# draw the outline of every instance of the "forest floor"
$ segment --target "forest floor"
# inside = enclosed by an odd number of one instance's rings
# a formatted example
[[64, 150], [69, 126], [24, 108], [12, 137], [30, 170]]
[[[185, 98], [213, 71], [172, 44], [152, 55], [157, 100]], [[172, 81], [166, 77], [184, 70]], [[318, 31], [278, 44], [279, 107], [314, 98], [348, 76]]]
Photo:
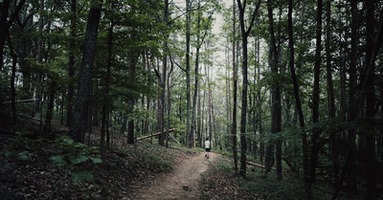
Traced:
[[170, 200], [196, 200], [201, 199], [201, 184], [202, 175], [213, 165], [220, 159], [220, 155], [215, 153], [210, 153], [209, 159], [205, 157], [205, 153], [197, 153], [197, 155], [188, 158], [184, 160], [176, 166], [175, 170], [169, 173], [163, 174], [153, 180], [151, 184], [145, 187], [141, 188], [138, 192], [137, 196], [133, 198], [127, 196], [127, 199], [146, 199], [155, 200], [159, 199]]
[[0, 129], [0, 200], [20, 200], [24, 199], [45, 200], [75, 200], [80, 199], [109, 200], [124, 199], [128, 200], [145, 199], [176, 199], [185, 200], [204, 199], [208, 200], [245, 199], [256, 199], [257, 193], [250, 193], [239, 186], [240, 180], [238, 176], [233, 173], [231, 163], [226, 157], [216, 152], [210, 152], [210, 158], [206, 158], [202, 148], [188, 148], [177, 146], [168, 148], [155, 144], [156, 139], [138, 142], [134, 145], [127, 145], [124, 135], [115, 135], [111, 143], [111, 147], [100, 154], [98, 149], [99, 133], [95, 131], [87, 145], [75, 142], [62, 131], [51, 133], [41, 133], [35, 129], [36, 125], [24, 123], [26, 127], [19, 131]]

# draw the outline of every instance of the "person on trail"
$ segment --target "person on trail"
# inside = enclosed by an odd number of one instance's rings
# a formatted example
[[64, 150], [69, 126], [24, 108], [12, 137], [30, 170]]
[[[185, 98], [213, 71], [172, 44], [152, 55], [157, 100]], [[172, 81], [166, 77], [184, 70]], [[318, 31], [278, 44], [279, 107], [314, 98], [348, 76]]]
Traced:
[[209, 154], [211, 146], [210, 148], [210, 146], [211, 144], [208, 138], [206, 138], [205, 145], [205, 151], [206, 149], [205, 157], [208, 158], [209, 158]]

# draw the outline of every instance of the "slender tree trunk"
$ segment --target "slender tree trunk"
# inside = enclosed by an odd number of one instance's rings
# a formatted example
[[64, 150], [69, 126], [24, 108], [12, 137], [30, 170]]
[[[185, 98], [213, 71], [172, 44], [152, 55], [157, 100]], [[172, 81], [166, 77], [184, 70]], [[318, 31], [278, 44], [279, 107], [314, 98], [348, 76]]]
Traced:
[[55, 92], [56, 84], [55, 80], [51, 80], [49, 91], [50, 93], [48, 99], [48, 103], [46, 117], [45, 122], [44, 131], [49, 132], [51, 128], [51, 123], [53, 115], [54, 103]]
[[[163, 74], [162, 78], [163, 82], [163, 104], [165, 104], [165, 98], [166, 88], [167, 88], [167, 117], [167, 130], [171, 129], [170, 128], [170, 116], [171, 104], [170, 97], [171, 99], [170, 92], [170, 75], [173, 69], [173, 63], [171, 63], [171, 69], [168, 75], [167, 75], [168, 55], [168, 42], [169, 34], [166, 29], [164, 32], [164, 39], [165, 41], [163, 47], [164, 54], [163, 61]], [[170, 16], [169, 9], [169, 1], [165, 0], [164, 5], [164, 22], [168, 28], [169, 25], [169, 14]], [[169, 133], [167, 132], [165, 137], [166, 141], [166, 147], [168, 147]], [[165, 114], [165, 105], [164, 105], [162, 109], [163, 115]], [[165, 126], [164, 119], [163, 121], [163, 127]], [[161, 133], [165, 130], [163, 129], [162, 128]], [[167, 87], [165, 86], [166, 82], [167, 83]], [[161, 137], [163, 137], [163, 134], [161, 134]]]
[[[331, 1], [327, 0], [325, 3], [326, 11], [326, 40], [325, 44], [326, 48], [326, 61], [327, 93], [327, 97], [328, 117], [331, 119], [335, 119], [336, 115], [335, 100], [334, 87], [332, 74], [332, 70], [331, 59], [332, 61], [331, 52]], [[337, 183], [338, 182], [338, 178], [340, 162], [339, 158], [340, 142], [339, 143], [340, 138], [339, 135], [335, 135], [333, 140], [330, 141], [330, 152], [332, 156], [333, 165], [333, 172]], [[337, 133], [330, 133], [329, 136], [330, 137]]]
[[[203, 143], [202, 134], [202, 110], [201, 105], [202, 107], [201, 102], [201, 94], [199, 94], [198, 97], [197, 114], [197, 131], [198, 145], [199, 147], [203, 147], [202, 141]], [[198, 92], [200, 93], [200, 88]]]
[[[134, 84], [136, 77], [136, 67], [138, 60], [138, 55], [135, 55], [133, 52], [130, 59], [129, 76], [129, 82], [133, 84]], [[135, 129], [134, 127], [135, 123], [134, 122], [134, 118], [130, 116], [130, 117], [126, 118], [129, 120], [127, 122], [128, 124], [127, 143], [130, 144], [134, 144]], [[134, 109], [134, 107], [136, 100], [134, 97], [128, 97], [128, 105], [127, 112], [128, 114], [132, 114]], [[162, 120], [164, 115], [162, 112]]]
[[83, 58], [80, 71], [77, 100], [77, 104], [74, 111], [74, 120], [73, 125], [71, 131], [71, 135], [74, 140], [81, 142], [84, 135], [87, 122], [88, 114], [88, 108], [90, 100], [91, 92], [92, 77], [95, 57], [96, 45], [97, 37], [98, 33], [99, 21], [101, 16], [102, 0], [100, 0], [91, 7], [88, 16], [88, 18], [85, 39]]
[[[203, 140], [203, 137], [204, 133], [203, 135], [204, 131], [206, 136], [207, 135], [207, 131], [205, 131], [207, 128], [207, 123], [203, 123], [207, 121], [205, 118], [207, 117], [207, 111], [205, 107], [206, 107], [206, 93], [207, 93], [206, 89], [203, 90], [202, 105], [202, 111], [201, 120], [202, 118], [201, 123], [201, 140]], [[206, 88], [207, 88], [207, 82], [205, 79], [203, 87]], [[204, 67], [206, 73], [206, 63]], [[203, 141], [201, 141], [201, 145], [203, 145]]]
[[[10, 52], [12, 59], [11, 77], [10, 81], [11, 91], [11, 107], [12, 119], [11, 124], [12, 126], [16, 124], [17, 123], [17, 119], [16, 100], [16, 90], [15, 85], [16, 75], [17, 59], [17, 55], [14, 51], [13, 45], [12, 44], [11, 39], [8, 35], [8, 40], [10, 51]], [[1, 106], [1, 102], [0, 100], [0, 104]]]
[[236, 41], [237, 26], [236, 23], [236, 5], [235, 0], [233, 0], [233, 34], [232, 49], [233, 59], [232, 57], [233, 73], [233, 105], [231, 134], [232, 138], [233, 157], [234, 163], [234, 170], [236, 174], [238, 170], [238, 165], [237, 160], [238, 162], [237, 147], [237, 93], [238, 69], [237, 62], [236, 57], [237, 59], [236, 52], [237, 54]]
[[186, 0], [186, 53], [185, 57], [186, 67], [186, 99], [187, 103], [186, 110], [186, 132], [185, 137], [187, 141], [187, 145], [188, 147], [192, 147], [193, 137], [193, 133], [190, 132], [190, 128], [191, 122], [190, 117], [191, 97], [190, 99], [191, 93], [190, 72], [190, 41], [191, 35], [190, 31], [191, 15], [191, 4], [190, 0]]
[[289, 49], [289, 66], [294, 89], [295, 104], [298, 115], [299, 124], [301, 129], [302, 129], [301, 135], [302, 139], [303, 159], [304, 180], [305, 182], [305, 189], [307, 197], [311, 197], [311, 191], [309, 185], [309, 170], [307, 136], [303, 131], [305, 127], [304, 117], [303, 114], [302, 105], [299, 92], [299, 88], [298, 81], [297, 77], [295, 73], [295, 63], [294, 59], [295, 59], [294, 51], [293, 18], [292, 19], [293, 13], [293, 0], [289, 0], [288, 11], [288, 27]]
[[[167, 81], [167, 130], [170, 130], [171, 127], [170, 126], [171, 108], [171, 92], [170, 77], [174, 69], [174, 63], [172, 62], [171, 61], [170, 70], [168, 74]], [[169, 133], [167, 133], [166, 147], [169, 147], [168, 141], [169, 139], [168, 137]]]
[[[352, 0], [351, 3], [352, 20], [351, 25], [351, 40], [350, 61], [349, 70], [348, 68], [349, 76], [349, 88], [348, 92], [349, 104], [347, 120], [350, 122], [354, 121], [356, 119], [357, 111], [356, 89], [357, 85], [357, 72], [356, 68], [357, 62], [358, 36], [358, 11], [357, 4], [358, 4], [356, 0]], [[346, 160], [344, 172], [347, 175], [342, 175], [340, 183], [338, 187], [341, 188], [343, 176], [347, 178], [347, 191], [350, 196], [355, 196], [357, 191], [356, 184], [356, 162], [355, 147], [356, 131], [357, 130], [353, 129], [348, 130], [347, 141], [348, 144], [346, 150]]]
[[71, 11], [70, 30], [70, 34], [69, 47], [68, 70], [67, 68], [69, 82], [68, 80], [67, 104], [66, 125], [70, 126], [73, 119], [73, 109], [74, 89], [74, 85], [72, 79], [74, 78], [75, 74], [75, 53], [74, 53], [76, 46], [75, 39], [77, 32], [77, 0], [71, 0]]
[[191, 146], [194, 147], [194, 141], [196, 125], [196, 112], [197, 98], [199, 94], [199, 61], [201, 42], [201, 35], [200, 37], [201, 29], [201, 14], [200, 10], [201, 6], [199, 1], [198, 3], [197, 23], [197, 36], [196, 34], [197, 39], [196, 56], [195, 60], [194, 79], [194, 89], [192, 103], [192, 108], [191, 127], [190, 131], [191, 137]]
[[[317, 0], [317, 11], [316, 22], [317, 20], [316, 29], [316, 46], [315, 57], [314, 70], [313, 68], [314, 74], [314, 83], [312, 97], [312, 121], [315, 125], [319, 120], [319, 110], [320, 98], [319, 100], [320, 92], [320, 79], [321, 63], [322, 41], [322, 22], [323, 4], [323, 0]], [[313, 133], [311, 139], [310, 164], [310, 180], [309, 187], [312, 187], [312, 184], [314, 184], [316, 177], [316, 168], [318, 156], [319, 151], [321, 147], [319, 146], [317, 141], [320, 136], [321, 131], [317, 128], [313, 128]]]
[[[367, 21], [366, 28], [367, 35], [366, 40], [366, 57], [365, 66], [366, 70], [365, 85], [366, 85], [363, 89], [365, 88], [366, 104], [366, 118], [369, 120], [374, 119], [376, 111], [375, 110], [375, 104], [376, 100], [375, 91], [375, 62], [376, 54], [382, 46], [379, 43], [377, 38], [381, 36], [374, 36], [380, 32], [375, 33], [375, 23], [376, 21], [374, 15], [375, 5], [374, 1], [366, 1], [365, 2], [367, 9], [366, 23]], [[364, 154], [366, 161], [366, 169], [367, 191], [366, 190], [368, 200], [373, 200], [378, 199], [377, 184], [377, 178], [376, 176], [377, 172], [375, 153], [375, 142], [376, 144], [375, 134], [371, 132], [365, 132], [366, 145], [365, 150]]]
[[[271, 111], [272, 109], [271, 116], [271, 133], [276, 133], [281, 132], [282, 127], [281, 94], [280, 89], [279, 82], [273, 82], [271, 92]], [[273, 11], [270, 0], [267, 3], [268, 7], [269, 29], [270, 38], [271, 36], [270, 43], [270, 53], [271, 51], [270, 59], [270, 63], [272, 74], [277, 76], [279, 73], [279, 62], [275, 34], [274, 26]], [[277, 139], [275, 142], [276, 151], [277, 177], [280, 181], [282, 178], [282, 143], [281, 139]], [[271, 164], [266, 162], [267, 170], [271, 170]]]
[[[43, 120], [42, 122], [43, 115], [42, 111], [43, 97], [44, 90], [42, 82], [44, 78], [44, 77], [43, 73], [39, 72], [38, 72], [35, 78], [35, 95], [36, 93], [35, 99], [39, 99], [35, 102], [35, 111], [36, 113], [40, 113], [39, 125], [39, 129], [42, 130], [43, 126]], [[44, 22], [45, 21], [44, 17], [41, 13], [38, 20], [38, 35], [36, 47], [37, 49], [37, 61], [42, 64], [44, 57], [44, 50], [45, 44], [43, 40]], [[39, 5], [39, 9], [41, 10], [45, 10], [45, 0], [40, 0], [38, 1]]]
[[[230, 52], [228, 47], [226, 47], [225, 50], [225, 85], [226, 111], [226, 118], [227, 122], [226, 129], [226, 133], [227, 135], [231, 135], [231, 128], [232, 122], [231, 115], [231, 104], [231, 89], [230, 84], [231, 86], [230, 71], [229, 67], [230, 65]], [[231, 138], [227, 138], [230, 140], [225, 141], [226, 144], [230, 144], [231, 140]], [[229, 43], [229, 41], [226, 42]]]
[[245, 14], [246, 0], [244, 6], [241, 1], [242, 0], [237, 0], [239, 11], [239, 20], [241, 32], [242, 46], [242, 89], [241, 114], [240, 137], [241, 146], [240, 169], [240, 175], [246, 177], [246, 168], [247, 160], [246, 156], [247, 152], [246, 126], [247, 122], [246, 123], [247, 103], [247, 94], [248, 70], [248, 47], [247, 47], [249, 35], [254, 24], [255, 18], [259, 8], [261, 0], [257, 2], [256, 6], [251, 15], [251, 18], [249, 22], [249, 26], [246, 31], [245, 22]]
[[[115, 25], [113, 12], [111, 12], [110, 21], [110, 26], [108, 31], [107, 46], [108, 50], [106, 72], [104, 91], [103, 93], [104, 95], [103, 99], [102, 112], [101, 136], [100, 147], [101, 151], [103, 151], [105, 146], [105, 130], [109, 128], [107, 125], [107, 119], [110, 111], [109, 110], [111, 102], [110, 99], [109, 95], [110, 91], [111, 71], [112, 64], [113, 58], [113, 39], [114, 23]], [[112, 11], [115, 7], [115, 5], [114, 1], [111, 1], [110, 4]]]

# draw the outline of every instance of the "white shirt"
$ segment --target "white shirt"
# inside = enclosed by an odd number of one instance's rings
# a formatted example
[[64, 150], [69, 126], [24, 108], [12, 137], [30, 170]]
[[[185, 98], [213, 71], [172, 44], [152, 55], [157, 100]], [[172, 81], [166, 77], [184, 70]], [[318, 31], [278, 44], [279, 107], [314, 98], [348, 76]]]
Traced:
[[207, 140], [205, 142], [205, 148], [210, 148], [210, 142], [211, 141]]

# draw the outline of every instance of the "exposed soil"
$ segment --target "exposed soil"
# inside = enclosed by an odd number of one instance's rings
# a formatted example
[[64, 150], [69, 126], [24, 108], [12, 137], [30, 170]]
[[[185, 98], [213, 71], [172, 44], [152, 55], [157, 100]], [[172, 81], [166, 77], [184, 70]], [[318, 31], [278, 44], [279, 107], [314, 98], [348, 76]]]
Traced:
[[169, 173], [163, 174], [157, 177], [148, 185], [140, 189], [134, 198], [130, 197], [124, 199], [142, 199], [154, 200], [158, 199], [165, 200], [189, 200], [200, 199], [201, 192], [200, 185], [201, 175], [208, 170], [211, 165], [216, 161], [219, 160], [219, 155], [211, 152], [209, 158], [205, 158], [205, 153], [199, 153], [186, 159], [180, 163], [178, 165], [175, 170]]

